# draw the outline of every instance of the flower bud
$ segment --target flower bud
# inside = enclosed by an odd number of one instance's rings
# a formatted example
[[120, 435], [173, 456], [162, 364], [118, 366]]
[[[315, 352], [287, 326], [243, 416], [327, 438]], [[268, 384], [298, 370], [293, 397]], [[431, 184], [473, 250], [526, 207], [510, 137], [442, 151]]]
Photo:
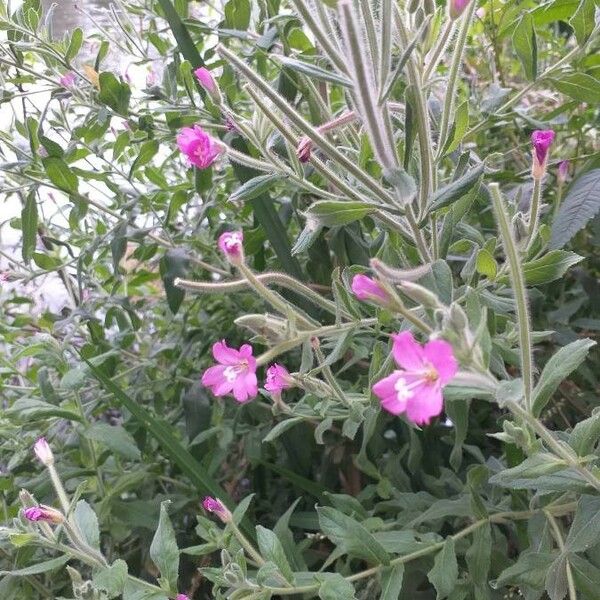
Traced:
[[244, 262], [243, 239], [243, 231], [236, 231], [234, 232], [226, 232], [221, 235], [218, 240], [218, 247], [232, 265], [240, 265]]
[[222, 100], [220, 90], [210, 71], [204, 67], [200, 67], [194, 71], [195, 76], [200, 84], [209, 95], [215, 104], [220, 104]]
[[32, 522], [44, 522], [54, 524], [62, 524], [65, 520], [64, 515], [59, 511], [51, 507], [44, 505], [38, 505], [40, 506], [30, 507], [23, 510], [23, 516], [28, 520]]
[[548, 161], [549, 149], [555, 137], [555, 132], [552, 130], [535, 130], [531, 136], [531, 141], [533, 146], [532, 175], [534, 179], [542, 179], [546, 172], [547, 162]]
[[60, 77], [59, 82], [62, 87], [66, 88], [70, 88], [74, 86], [76, 78], [76, 75], [72, 72], [67, 72]]
[[460, 17], [463, 13], [469, 4], [470, 0], [450, 0], [448, 5], [450, 18], [454, 20]]
[[363, 274], [358, 274], [353, 277], [351, 287], [352, 291], [357, 298], [362, 301], [370, 301], [382, 306], [390, 306], [391, 298], [387, 291], [375, 280]]
[[225, 507], [221, 501], [212, 497], [208, 496], [204, 498], [202, 504], [203, 508], [208, 512], [216, 515], [223, 523], [229, 523], [232, 519], [232, 515], [230, 511]]
[[435, 294], [423, 286], [409, 281], [404, 281], [399, 284], [399, 286], [402, 292], [411, 299], [425, 307], [434, 309], [443, 307], [443, 304], [439, 300]]
[[564, 160], [559, 163], [558, 168], [557, 179], [560, 184], [564, 184], [568, 177], [569, 173], [569, 160]]
[[34, 446], [34, 451], [37, 457], [45, 466], [49, 466], [54, 464], [54, 456], [52, 451], [47, 441], [44, 437], [40, 437], [36, 442]]
[[310, 138], [305, 136], [300, 139], [296, 152], [297, 157], [301, 163], [305, 163], [310, 160], [312, 147], [312, 142]]

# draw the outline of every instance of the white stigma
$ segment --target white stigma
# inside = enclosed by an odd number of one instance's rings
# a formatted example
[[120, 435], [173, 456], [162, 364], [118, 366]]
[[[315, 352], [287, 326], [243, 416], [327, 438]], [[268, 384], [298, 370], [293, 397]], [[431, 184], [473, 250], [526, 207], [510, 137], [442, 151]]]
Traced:
[[404, 378], [401, 377], [397, 379], [394, 385], [394, 388], [396, 391], [397, 398], [399, 402], [403, 402], [413, 396], [413, 391], [412, 391]]
[[228, 382], [232, 382], [236, 380], [238, 373], [238, 369], [233, 366], [229, 366], [224, 369], [223, 374], [225, 378]]

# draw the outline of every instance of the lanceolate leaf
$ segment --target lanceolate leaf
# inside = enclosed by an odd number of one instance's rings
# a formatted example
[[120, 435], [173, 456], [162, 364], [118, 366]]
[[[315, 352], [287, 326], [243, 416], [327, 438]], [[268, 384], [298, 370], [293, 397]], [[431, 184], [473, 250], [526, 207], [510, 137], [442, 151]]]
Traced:
[[522, 64], [528, 79], [535, 80], [537, 76], [537, 44], [532, 15], [526, 11], [514, 31], [513, 36], [513, 44], [516, 52]]
[[561, 248], [600, 211], [600, 169], [593, 169], [582, 174], [571, 184], [561, 205], [552, 227], [552, 233], [550, 243], [550, 248]]
[[160, 572], [160, 576], [159, 580], [163, 589], [172, 592], [176, 592], [177, 588], [179, 565], [179, 551], [173, 527], [167, 511], [169, 500], [161, 503], [159, 524], [149, 550], [150, 556]]
[[429, 572], [427, 576], [429, 580], [434, 586], [437, 592], [437, 600], [441, 600], [448, 597], [456, 585], [458, 578], [458, 567], [454, 542], [452, 538], [448, 538], [440, 552], [436, 555], [433, 568]]
[[482, 164], [468, 170], [467, 173], [455, 181], [439, 189], [433, 197], [428, 208], [428, 212], [433, 212], [449, 205], [466, 195], [476, 184], [484, 172], [484, 165]]

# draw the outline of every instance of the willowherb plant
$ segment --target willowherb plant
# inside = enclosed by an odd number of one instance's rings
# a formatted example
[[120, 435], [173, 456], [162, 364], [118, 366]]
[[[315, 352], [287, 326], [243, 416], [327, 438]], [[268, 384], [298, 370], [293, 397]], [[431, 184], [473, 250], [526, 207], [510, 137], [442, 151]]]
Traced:
[[[598, 169], [573, 160], [575, 181], [562, 199], [570, 162], [556, 151], [571, 147], [559, 108], [549, 109], [536, 95], [545, 86], [572, 99], [569, 111], [594, 102], [584, 88], [600, 89], [600, 82], [586, 70], [600, 39], [593, 0], [580, 0], [569, 22], [574, 35], [540, 60], [542, 10], [453, 0], [447, 3], [293, 0], [287, 12], [267, 2], [251, 20], [248, 2], [230, 0], [225, 6], [218, 44], [200, 56], [193, 38], [208, 25], [181, 17], [168, 0], [158, 2], [183, 56], [168, 64], [162, 86], [129, 114], [129, 86], [108, 72], [87, 71], [88, 91], [77, 89], [72, 47], [56, 49], [37, 28], [35, 6], [1, 22], [11, 35], [0, 60], [4, 69], [27, 72], [27, 39], [44, 44], [48, 81], [69, 92], [73, 113], [93, 106], [65, 152], [35, 118], [19, 128], [33, 130], [30, 154], [2, 138], [3, 153], [20, 159], [5, 166], [7, 180], [32, 188], [22, 200], [23, 273], [33, 258], [38, 221], [35, 195], [46, 184], [73, 202], [72, 230], [91, 206], [104, 215], [93, 222], [97, 238], [78, 231], [76, 261], [44, 266], [80, 289], [62, 348], [78, 370], [62, 373], [59, 397], [43, 370], [38, 384], [52, 409], [16, 400], [15, 419], [30, 414], [69, 421], [87, 445], [89, 477], [66, 489], [72, 475], [42, 437], [34, 446], [61, 509], [40, 503], [26, 490], [2, 531], [3, 543], [42, 549], [28, 560], [38, 564], [11, 572], [39, 591], [31, 577], [67, 564], [75, 598], [201, 598], [196, 577], [180, 577], [185, 559], [197, 562], [214, 598], [408, 598], [493, 599], [518, 591], [526, 598], [596, 598], [600, 575], [597, 547], [600, 515], [599, 422], [597, 411], [556, 432], [543, 416], [561, 385], [583, 364], [594, 342], [583, 335], [559, 338], [561, 345], [539, 369], [535, 363], [553, 332], [536, 328], [547, 319], [531, 308], [544, 295], [536, 288], [561, 279], [581, 256], [555, 246], [561, 227], [578, 230], [593, 216], [585, 205]], [[128, 273], [120, 264], [130, 241], [141, 264], [161, 253], [159, 269], [171, 314], [188, 304], [184, 319], [162, 321], [144, 305], [153, 271], [127, 291]], [[113, 530], [121, 515], [161, 487], [152, 525], [159, 524], [148, 547], [140, 541], [130, 561], [124, 534]], [[469, 41], [474, 32], [490, 35], [491, 73], [499, 79], [484, 91], [475, 80]], [[104, 183], [114, 196], [114, 209], [96, 200], [93, 188], [82, 192], [77, 181], [101, 169], [69, 166], [86, 157], [109, 163]], [[178, 439], [179, 400], [171, 388], [194, 390], [193, 408], [209, 407], [198, 430], [188, 428], [189, 445]], [[93, 266], [92, 256], [109, 245], [115, 283], [87, 313], [82, 287], [105, 287], [109, 268]], [[138, 444], [143, 444], [149, 459], [143, 475], [159, 482], [146, 491], [124, 481], [123, 460], [143, 462]], [[120, 381], [143, 359], [150, 387], [171, 400], [176, 412], [136, 391], [137, 377]], [[96, 423], [100, 390], [125, 411], [124, 426]], [[111, 122], [118, 114], [135, 124], [104, 143], [90, 132], [101, 117]], [[509, 34], [520, 63], [515, 89], [508, 89], [501, 45]], [[203, 543], [191, 542], [179, 510], [203, 497], [195, 531]], [[112, 347], [97, 327], [98, 313], [121, 328], [122, 336]], [[166, 54], [156, 14], [131, 6], [147, 19], [155, 48]], [[238, 491], [250, 465], [259, 472], [253, 494]], [[155, 581], [134, 569], [136, 556], [153, 561]], [[135, 321], [136, 310], [152, 316], [132, 336], [124, 321]], [[183, 367], [191, 345], [200, 345], [199, 361]], [[169, 158], [156, 169], [159, 143], [170, 149]], [[68, 435], [53, 423], [53, 437], [68, 448]], [[168, 460], [158, 461], [146, 435], [155, 440]], [[135, 51], [142, 49], [130, 27], [122, 26]], [[122, 311], [110, 313], [103, 304], [117, 297]], [[559, 2], [548, 2], [543, 10], [561, 15]], [[125, 159], [118, 158], [135, 142], [142, 146]], [[61, 240], [43, 233], [49, 251]], [[156, 388], [159, 370], [168, 373], [163, 387]], [[80, 496], [94, 493], [96, 511]], [[174, 224], [174, 217], [187, 205], [194, 207]], [[15, 394], [32, 391], [18, 379]], [[170, 518], [167, 495], [178, 502]], [[544, 199], [556, 204], [545, 212]]]

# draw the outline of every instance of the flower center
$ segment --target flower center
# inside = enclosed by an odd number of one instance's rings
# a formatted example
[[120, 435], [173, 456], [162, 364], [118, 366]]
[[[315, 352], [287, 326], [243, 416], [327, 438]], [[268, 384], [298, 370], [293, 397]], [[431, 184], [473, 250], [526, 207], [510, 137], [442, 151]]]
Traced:
[[411, 389], [415, 384], [408, 385], [404, 378], [401, 377], [397, 379], [394, 385], [398, 401], [402, 402], [412, 397], [413, 393]]
[[223, 372], [223, 375], [228, 382], [233, 382], [238, 378], [240, 374], [247, 370], [248, 365], [247, 361], [242, 361], [240, 364], [226, 367]]

